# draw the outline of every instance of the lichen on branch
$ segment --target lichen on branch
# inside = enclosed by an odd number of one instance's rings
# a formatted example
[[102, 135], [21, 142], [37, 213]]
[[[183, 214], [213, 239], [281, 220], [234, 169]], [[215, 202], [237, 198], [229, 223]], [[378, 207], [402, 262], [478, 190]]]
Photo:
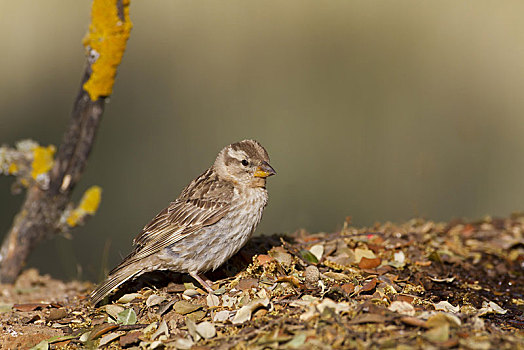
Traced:
[[111, 95], [117, 68], [120, 63], [123, 56], [132, 26], [129, 16], [129, 0], [121, 0], [121, 11], [119, 11], [118, 0], [94, 0], [92, 5], [91, 20], [89, 31], [83, 41], [84, 45], [88, 51], [89, 55], [93, 61], [91, 66], [92, 72], [89, 79], [84, 83], [83, 87], [88, 93], [93, 102], [99, 98]]
[[52, 167], [54, 163], [54, 154], [57, 148], [53, 145], [43, 146], [32, 140], [24, 140], [17, 142], [15, 149], [7, 146], [0, 147], [0, 174], [16, 176], [17, 180], [15, 184], [15, 190], [21, 186], [26, 188], [30, 185], [35, 182], [42, 188], [46, 188], [49, 183], [49, 171]]
[[[35, 184], [41, 188], [46, 189], [49, 183], [49, 172], [54, 164], [54, 156], [56, 149], [55, 145], [42, 146], [32, 140], [23, 140], [18, 142], [14, 148], [6, 146], [0, 147], [0, 174], [15, 176], [16, 180], [14, 187], [13, 185], [14, 192], [19, 192], [23, 188], [27, 188], [31, 185]], [[84, 223], [87, 217], [95, 214], [101, 202], [101, 195], [102, 189], [98, 186], [91, 186], [84, 194], [79, 204], [76, 208], [72, 202], [69, 203], [55, 226], [60, 228], [60, 231], [65, 232], [69, 229]]]
[[92, 186], [84, 193], [82, 198], [78, 206], [74, 210], [64, 212], [63, 218], [69, 227], [74, 227], [83, 222], [87, 216], [91, 216], [95, 214], [99, 206], [101, 201], [101, 197], [102, 189], [98, 186]]
[[52, 167], [54, 163], [53, 157], [56, 151], [56, 147], [54, 145], [50, 145], [47, 147], [38, 146], [33, 149], [33, 160], [31, 166], [32, 170], [31, 173], [31, 177], [36, 180], [40, 176], [47, 173]]
[[129, 17], [129, 0], [93, 0], [91, 21], [88, 33], [83, 41], [88, 55], [86, 68], [83, 75], [80, 90], [75, 100], [69, 126], [65, 132], [64, 139], [55, 154], [55, 146], [42, 147], [33, 141], [25, 141], [18, 144], [16, 148], [0, 147], [0, 174], [16, 176], [15, 190], [27, 189], [25, 200], [0, 248], [0, 283], [14, 283], [32, 250], [43, 240], [49, 238], [54, 234], [67, 233], [70, 228], [83, 224], [86, 218], [94, 214], [100, 202], [101, 192], [99, 187], [92, 188], [86, 192], [79, 205], [75, 206], [71, 201], [71, 195], [80, 178], [87, 163], [104, 110], [105, 98], [111, 94], [117, 67], [121, 61], [132, 26]]

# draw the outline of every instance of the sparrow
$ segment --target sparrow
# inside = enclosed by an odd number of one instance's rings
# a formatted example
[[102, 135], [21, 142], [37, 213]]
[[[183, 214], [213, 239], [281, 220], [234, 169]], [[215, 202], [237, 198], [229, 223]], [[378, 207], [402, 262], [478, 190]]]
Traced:
[[145, 273], [160, 270], [169, 270], [182, 273], [187, 273], [200, 283], [208, 292], [213, 293], [210, 282], [202, 274], [210, 270], [215, 270], [244, 246], [260, 222], [268, 197], [265, 180], [276, 173], [269, 163], [268, 153], [262, 145], [254, 140], [244, 140], [228, 145], [220, 151], [213, 165], [192, 181], [170, 205], [159, 213], [142, 231], [134, 240], [134, 249], [124, 260], [109, 273], [107, 279], [90, 294], [90, 304], [95, 305], [117, 288], [127, 281], [132, 280]]

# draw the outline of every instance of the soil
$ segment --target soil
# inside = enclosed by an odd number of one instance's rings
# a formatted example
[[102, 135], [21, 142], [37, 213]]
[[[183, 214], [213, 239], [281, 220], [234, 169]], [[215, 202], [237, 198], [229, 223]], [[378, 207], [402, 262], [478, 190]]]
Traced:
[[486, 349], [524, 349], [524, 216], [516, 215], [510, 218], [496, 219], [488, 218], [475, 222], [439, 223], [417, 219], [402, 224], [384, 223], [365, 228], [350, 227], [349, 219], [338, 232], [312, 234], [301, 230], [287, 236], [256, 237], [220, 270], [208, 275], [214, 282], [215, 293], [208, 296], [192, 278], [171, 273], [154, 273], [130, 282], [97, 307], [88, 305], [87, 296], [95, 284], [79, 281], [65, 282], [41, 275], [34, 269], [25, 270], [14, 285], [2, 285], [0, 291], [0, 349], [73, 349], [96, 348], [125, 349], [270, 349], [274, 348], [297, 349], [428, 349], [435, 348]]

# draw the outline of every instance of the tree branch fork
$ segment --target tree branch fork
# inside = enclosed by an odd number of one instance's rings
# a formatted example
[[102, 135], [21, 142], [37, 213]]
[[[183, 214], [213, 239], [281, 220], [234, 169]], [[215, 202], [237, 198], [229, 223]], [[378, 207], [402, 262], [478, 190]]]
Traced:
[[0, 174], [17, 176], [13, 187], [14, 192], [27, 189], [25, 200], [0, 248], [0, 283], [12, 283], [16, 280], [32, 250], [43, 240], [61, 233], [67, 233], [72, 228], [82, 223], [96, 212], [101, 198], [101, 190], [97, 185], [88, 189], [76, 207], [70, 200], [72, 193], [86, 166], [104, 110], [106, 98], [111, 95], [117, 68], [123, 56], [132, 26], [129, 16], [129, 0], [93, 0], [89, 30], [83, 41], [86, 50], [87, 62], [80, 89], [73, 106], [70, 122], [55, 158], [53, 158], [55, 151], [54, 146], [43, 147], [33, 141], [27, 140], [19, 142], [15, 148], [0, 147]]

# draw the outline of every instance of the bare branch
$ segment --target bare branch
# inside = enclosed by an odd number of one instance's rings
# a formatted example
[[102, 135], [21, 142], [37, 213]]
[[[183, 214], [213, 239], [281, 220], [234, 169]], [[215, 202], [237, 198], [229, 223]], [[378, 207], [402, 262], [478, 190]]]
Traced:
[[[44, 239], [52, 236], [60, 231], [64, 220], [64, 211], [68, 208], [72, 191], [79, 180], [87, 162], [104, 109], [105, 98], [111, 94], [117, 68], [122, 58], [132, 25], [129, 19], [129, 0], [115, 0], [111, 1], [93, 0], [92, 17], [89, 32], [84, 40], [88, 58], [80, 90], [75, 101], [69, 126], [65, 134], [63, 142], [59, 147], [53, 167], [49, 173], [49, 182], [43, 185], [37, 181], [31, 181], [22, 208], [15, 218], [13, 224], [0, 249], [0, 283], [11, 283], [15, 281], [32, 250]], [[77, 221], [71, 220], [72, 227]]]

